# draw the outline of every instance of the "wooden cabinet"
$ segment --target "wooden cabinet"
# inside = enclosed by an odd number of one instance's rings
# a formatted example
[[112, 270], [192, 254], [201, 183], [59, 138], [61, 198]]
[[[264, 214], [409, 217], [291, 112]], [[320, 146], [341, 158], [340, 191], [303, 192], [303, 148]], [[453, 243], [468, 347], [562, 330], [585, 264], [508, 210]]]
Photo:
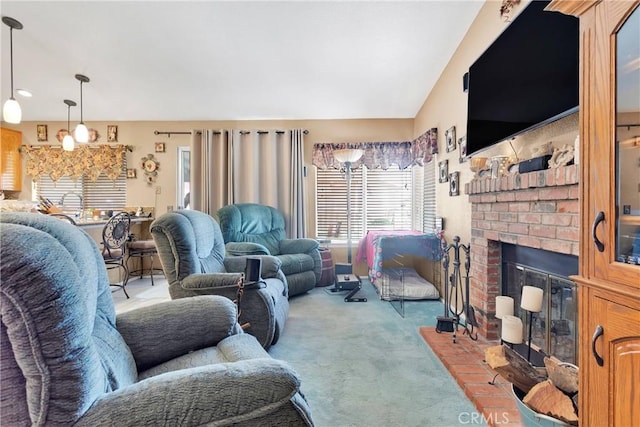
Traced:
[[0, 190], [9, 191], [21, 191], [22, 179], [22, 174], [20, 148], [22, 141], [22, 132], [4, 128], [0, 128], [0, 133]]
[[640, 202], [640, 139], [634, 136], [640, 135], [640, 23], [639, 1], [556, 1], [551, 2], [547, 9], [573, 15], [580, 18], [580, 97], [581, 233], [579, 274], [573, 278], [579, 287], [579, 310], [580, 426], [613, 426], [624, 427], [636, 424], [640, 418], [640, 265], [636, 265], [640, 248], [640, 218], [637, 214]]

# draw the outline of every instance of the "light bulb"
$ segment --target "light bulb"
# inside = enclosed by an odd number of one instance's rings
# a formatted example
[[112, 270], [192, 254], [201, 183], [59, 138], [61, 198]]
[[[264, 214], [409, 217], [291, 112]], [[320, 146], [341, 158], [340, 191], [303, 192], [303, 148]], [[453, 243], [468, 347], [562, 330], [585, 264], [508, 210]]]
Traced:
[[21, 108], [18, 102], [12, 97], [5, 102], [3, 109], [3, 118], [7, 123], [18, 124], [21, 122], [22, 115]]
[[67, 134], [63, 139], [62, 144], [63, 150], [68, 151], [73, 151], [74, 149], [75, 143], [73, 137], [69, 134]]
[[80, 143], [87, 143], [89, 139], [89, 137], [88, 128], [83, 124], [85, 123], [79, 123], [75, 129], [74, 136], [75, 136], [75, 140]]

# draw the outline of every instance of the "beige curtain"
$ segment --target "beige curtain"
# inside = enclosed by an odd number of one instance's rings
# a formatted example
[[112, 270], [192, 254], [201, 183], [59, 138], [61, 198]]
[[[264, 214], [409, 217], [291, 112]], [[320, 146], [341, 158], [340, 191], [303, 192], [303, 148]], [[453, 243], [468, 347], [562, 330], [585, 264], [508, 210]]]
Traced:
[[232, 136], [231, 132], [226, 130], [197, 130], [192, 132], [190, 163], [190, 205], [192, 209], [204, 212], [214, 216], [219, 208], [231, 203], [231, 193], [230, 189], [231, 179], [231, 163], [230, 140]]
[[206, 130], [193, 132], [191, 151], [191, 198], [192, 208], [206, 212], [214, 216], [219, 208], [228, 204], [243, 203], [258, 203], [274, 207], [284, 214], [287, 236], [293, 238], [306, 237], [306, 201], [304, 175], [303, 130], [285, 131], [244, 131], [235, 129], [218, 131]]

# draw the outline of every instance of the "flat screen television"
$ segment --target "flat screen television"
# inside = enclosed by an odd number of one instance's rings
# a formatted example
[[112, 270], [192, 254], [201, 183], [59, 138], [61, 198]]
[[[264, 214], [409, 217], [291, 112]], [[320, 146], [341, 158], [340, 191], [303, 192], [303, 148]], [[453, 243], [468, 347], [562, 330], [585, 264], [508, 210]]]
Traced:
[[544, 11], [549, 1], [532, 1], [474, 63], [469, 70], [467, 133], [467, 155], [473, 155], [495, 144], [578, 111], [579, 99], [579, 23], [577, 18], [556, 12]]

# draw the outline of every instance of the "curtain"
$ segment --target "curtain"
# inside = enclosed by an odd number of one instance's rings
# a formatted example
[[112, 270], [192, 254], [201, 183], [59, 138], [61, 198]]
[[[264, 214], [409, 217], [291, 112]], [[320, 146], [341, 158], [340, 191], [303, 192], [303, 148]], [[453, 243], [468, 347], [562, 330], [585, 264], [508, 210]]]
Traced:
[[200, 210], [214, 216], [219, 208], [229, 204], [244, 203], [257, 203], [272, 206], [284, 214], [287, 237], [293, 238], [306, 237], [306, 209], [303, 154], [303, 130], [281, 131], [244, 131], [236, 129], [218, 131], [206, 130], [193, 132], [191, 163], [191, 201], [193, 209]]
[[190, 164], [191, 175], [190, 180], [190, 204], [192, 209], [201, 211], [214, 216], [219, 208], [231, 203], [232, 197], [230, 188], [231, 180], [231, 155], [230, 151], [232, 132], [225, 130], [197, 130], [192, 132]]
[[434, 154], [438, 153], [437, 138], [437, 128], [432, 128], [412, 141], [388, 142], [344, 143], [323, 143], [314, 145], [312, 156], [312, 164], [321, 169], [335, 168], [340, 169], [343, 165], [334, 158], [333, 151], [342, 149], [353, 148], [363, 149], [364, 153], [361, 159], [353, 163], [352, 168], [356, 169], [363, 165], [370, 169], [380, 168], [386, 171], [391, 165], [396, 165], [401, 169], [416, 165], [421, 166], [431, 161]]

